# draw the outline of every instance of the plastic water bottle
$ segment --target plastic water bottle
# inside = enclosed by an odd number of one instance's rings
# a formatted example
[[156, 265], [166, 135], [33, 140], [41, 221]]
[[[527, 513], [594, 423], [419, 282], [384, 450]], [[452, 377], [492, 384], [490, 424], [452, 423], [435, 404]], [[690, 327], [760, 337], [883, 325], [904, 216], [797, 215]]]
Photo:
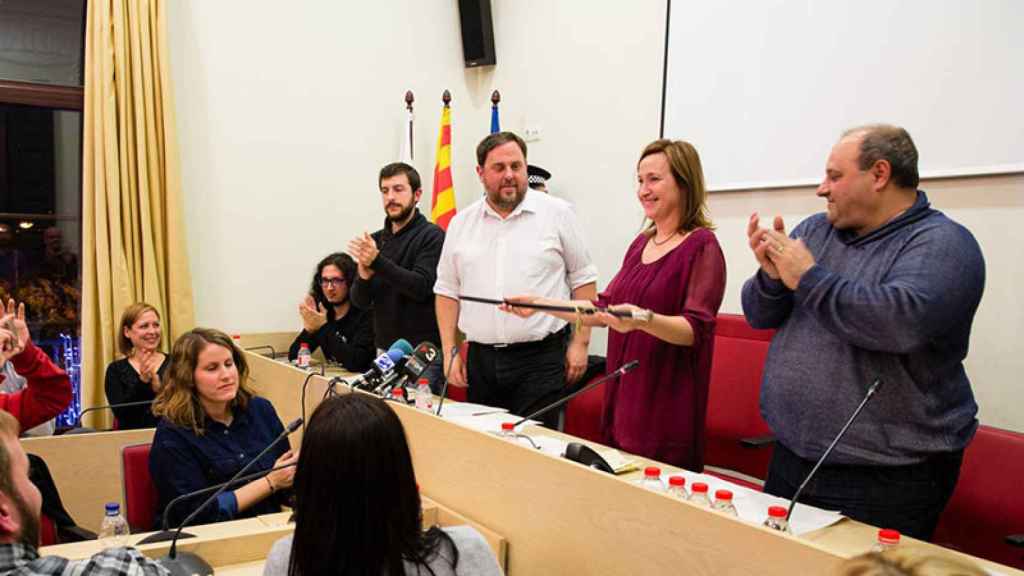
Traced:
[[105, 504], [105, 515], [101, 523], [100, 530], [98, 536], [99, 539], [109, 539], [110, 545], [115, 547], [124, 545], [130, 532], [126, 519], [120, 514], [120, 507], [118, 503], [113, 502]]
[[678, 475], [669, 476], [669, 482], [668, 493], [682, 500], [689, 500], [689, 495], [685, 487], [685, 477]]
[[311, 352], [307, 343], [301, 343], [300, 348], [297, 355], [297, 366], [300, 368], [308, 368], [310, 365]]
[[788, 532], [790, 531], [787, 517], [787, 508], [782, 506], [770, 506], [768, 509], [768, 516], [764, 523], [765, 526], [772, 529], [784, 532]]
[[738, 513], [732, 501], [733, 497], [733, 493], [729, 490], [724, 489], [720, 489], [715, 491], [715, 500], [711, 507], [714, 509], [738, 517]]
[[877, 541], [872, 548], [872, 552], [882, 552], [888, 549], [896, 547], [899, 545], [901, 535], [899, 531], [892, 529], [880, 529], [878, 532]]
[[692, 503], [705, 506], [710, 507], [711, 503], [708, 496], [708, 484], [701, 482], [696, 482], [691, 485], [691, 493], [689, 499]]
[[647, 489], [658, 492], [664, 492], [665, 490], [664, 486], [661, 481], [661, 471], [659, 467], [649, 466], [644, 469], [644, 476], [640, 483], [641, 486]]
[[433, 406], [433, 397], [427, 378], [419, 378], [417, 382], [415, 397], [415, 405], [417, 409], [429, 412], [432, 412]]

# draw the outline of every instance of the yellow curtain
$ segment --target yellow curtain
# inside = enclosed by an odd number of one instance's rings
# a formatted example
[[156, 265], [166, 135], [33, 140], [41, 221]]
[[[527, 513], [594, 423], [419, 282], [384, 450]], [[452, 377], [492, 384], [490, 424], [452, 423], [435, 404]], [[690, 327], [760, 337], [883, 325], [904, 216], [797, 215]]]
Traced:
[[[194, 325], [193, 297], [186, 249], [178, 153], [168, 64], [165, 5], [163, 0], [89, 0], [87, 12], [83, 133], [82, 407], [106, 404], [103, 381], [106, 365], [116, 358], [120, 316], [126, 305], [145, 300], [160, 311], [164, 328], [164, 346]], [[109, 425], [112, 415], [101, 412], [93, 425]]]

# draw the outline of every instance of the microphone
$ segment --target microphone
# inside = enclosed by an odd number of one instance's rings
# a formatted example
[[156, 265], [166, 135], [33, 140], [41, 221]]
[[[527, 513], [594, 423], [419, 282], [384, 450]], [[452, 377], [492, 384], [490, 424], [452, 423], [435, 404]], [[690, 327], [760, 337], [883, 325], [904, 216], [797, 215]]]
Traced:
[[175, 532], [168, 553], [157, 561], [173, 576], [213, 575], [213, 569], [207, 562], [197, 555], [189, 552], [177, 553], [176, 546], [178, 540], [184, 527], [231, 485], [235, 482], [273, 448], [302, 425], [304, 419], [300, 418], [293, 421], [265, 448], [237, 472], [234, 476], [221, 486], [180, 523]]
[[381, 391], [381, 395], [386, 395], [394, 388], [400, 386], [405, 386], [409, 382], [415, 383], [419, 378], [434, 361], [440, 353], [437, 347], [429, 341], [424, 341], [418, 345], [409, 357], [405, 359], [401, 372], [400, 379], [394, 380], [394, 384], [385, 388]]
[[[164, 509], [161, 531], [152, 534], [137, 542], [137, 544], [146, 544], [171, 540], [176, 533], [169, 529], [169, 511], [182, 501], [212, 492], [226, 486], [237, 485], [260, 478], [274, 471], [297, 466], [293, 463], [244, 475], [232, 481], [221, 483], [181, 495], [171, 500]], [[182, 531], [180, 538], [194, 537], [194, 535]]]
[[443, 372], [444, 380], [438, 405], [436, 415], [440, 417], [444, 401], [446, 397], [449, 381], [449, 374], [454, 364], [455, 359], [459, 354], [459, 348], [457, 345], [452, 347], [451, 356], [447, 369]]
[[412, 346], [404, 339], [400, 338], [394, 342], [388, 350], [374, 359], [371, 369], [356, 378], [352, 383], [352, 387], [369, 391], [379, 386], [384, 379], [393, 376], [396, 367], [405, 357], [413, 352]]
[[512, 427], [517, 427], [523, 423], [536, 417], [545, 414], [551, 410], [564, 404], [578, 395], [608, 381], [621, 376], [631, 371], [639, 366], [639, 360], [633, 360], [623, 365], [616, 370], [605, 375], [604, 377], [597, 379], [576, 391], [538, 410], [514, 423]]
[[862, 411], [865, 406], [870, 399], [877, 391], [881, 384], [881, 379], [876, 377], [874, 381], [869, 387], [863, 399], [851, 416], [833, 440], [797, 489], [792, 498], [787, 513], [786, 518], [787, 524], [791, 516], [796, 503], [805, 488], [823, 463], [854, 421]]
[[150, 405], [154, 403], [156, 399], [150, 400], [129, 402], [95, 406], [84, 409], [79, 415], [75, 422], [76, 427], [80, 427], [83, 416], [89, 412], [110, 409], [112, 410], [125, 407], [129, 407], [146, 405]]

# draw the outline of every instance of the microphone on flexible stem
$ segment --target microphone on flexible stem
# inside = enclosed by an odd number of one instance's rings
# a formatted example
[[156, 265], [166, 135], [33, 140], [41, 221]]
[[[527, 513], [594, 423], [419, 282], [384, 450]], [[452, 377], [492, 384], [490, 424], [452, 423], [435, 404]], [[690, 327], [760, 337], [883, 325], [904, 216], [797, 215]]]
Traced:
[[[171, 500], [164, 509], [161, 531], [152, 534], [138, 541], [137, 544], [145, 544], [171, 540], [176, 532], [169, 529], [170, 510], [182, 501], [209, 493], [220, 489], [226, 486], [237, 485], [260, 478], [274, 471], [296, 466], [296, 464], [292, 463], [266, 470], [257, 471], [240, 477], [232, 481], [221, 483], [181, 495]], [[182, 531], [180, 538], [194, 537], [194, 535]]]
[[545, 414], [551, 410], [560, 406], [582, 393], [608, 381], [621, 376], [629, 372], [639, 366], [639, 360], [633, 360], [623, 365], [616, 370], [607, 374], [603, 377], [592, 382], [577, 391], [562, 398], [538, 410], [514, 423], [512, 427], [517, 427], [523, 423], [536, 417]]
[[168, 553], [157, 561], [173, 576], [192, 576], [197, 575], [204, 576], [213, 574], [213, 569], [207, 562], [197, 555], [189, 552], [177, 553], [176, 545], [184, 527], [231, 485], [235, 482], [273, 448], [302, 425], [304, 419], [300, 418], [289, 423], [285, 430], [255, 457], [217, 490], [181, 522], [174, 533]]
[[449, 375], [455, 360], [459, 353], [459, 348], [457, 345], [452, 347], [451, 354], [451, 358], [448, 365], [447, 370], [444, 371], [444, 380], [436, 413], [436, 415], [440, 417], [444, 401], [445, 400], [449, 383]]
[[272, 346], [268, 345], [261, 345], [245, 348], [243, 349], [246, 351], [253, 351], [265, 349], [269, 349], [271, 354], [270, 358], [272, 359], [276, 358], [276, 351]]
[[139, 401], [120, 403], [90, 407], [82, 410], [75, 422], [76, 426], [80, 428], [83, 416], [89, 412], [110, 409], [110, 410], [121, 408], [148, 405], [153, 404], [155, 400], [147, 400], [143, 401]]
[[881, 384], [880, 378], [876, 378], [869, 387], [863, 399], [845, 424], [819, 459], [795, 492], [791, 500], [786, 517], [787, 523], [793, 512], [796, 502], [809, 482], [851, 425], [861, 412], [869, 400], [877, 391]]

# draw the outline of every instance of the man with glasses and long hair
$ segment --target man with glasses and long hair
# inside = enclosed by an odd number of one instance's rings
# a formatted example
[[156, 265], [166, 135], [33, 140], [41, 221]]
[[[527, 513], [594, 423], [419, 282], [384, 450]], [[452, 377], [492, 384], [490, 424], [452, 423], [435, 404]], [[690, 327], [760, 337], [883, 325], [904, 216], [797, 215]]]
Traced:
[[362, 372], [368, 369], [374, 356], [374, 338], [372, 312], [353, 307], [349, 299], [349, 290], [356, 274], [356, 263], [349, 255], [342, 253], [332, 253], [319, 262], [309, 292], [297, 308], [304, 327], [290, 347], [288, 359], [295, 360], [303, 343], [307, 344], [311, 353], [321, 348], [326, 359], [340, 364], [349, 371]]

